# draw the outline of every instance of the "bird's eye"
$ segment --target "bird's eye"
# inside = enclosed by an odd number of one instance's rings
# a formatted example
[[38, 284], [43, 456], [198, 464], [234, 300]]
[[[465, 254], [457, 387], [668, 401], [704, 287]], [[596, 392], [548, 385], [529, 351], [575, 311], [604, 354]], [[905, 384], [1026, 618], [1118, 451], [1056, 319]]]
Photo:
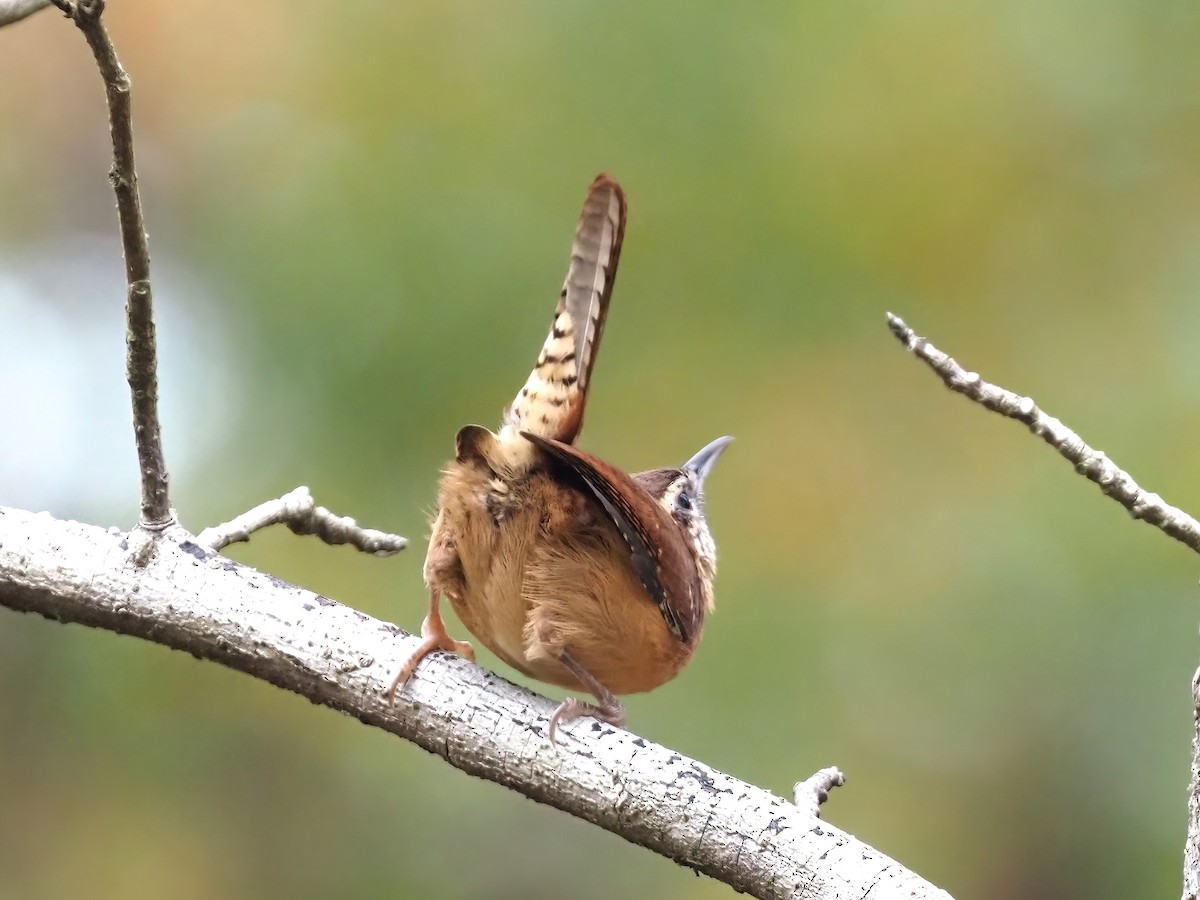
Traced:
[[681, 492], [678, 496], [676, 502], [677, 508], [682, 511], [691, 511], [693, 508], [693, 504], [690, 496], [686, 493]]

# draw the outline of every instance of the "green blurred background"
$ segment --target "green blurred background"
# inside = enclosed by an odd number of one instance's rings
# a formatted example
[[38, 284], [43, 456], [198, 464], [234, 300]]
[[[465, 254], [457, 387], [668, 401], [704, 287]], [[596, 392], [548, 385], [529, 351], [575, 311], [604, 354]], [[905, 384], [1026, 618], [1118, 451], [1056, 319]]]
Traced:
[[[849, 773], [826, 816], [961, 898], [1176, 896], [1179, 889], [1197, 643], [1196, 558], [1126, 514], [1023, 430], [950, 395], [886, 333], [889, 308], [984, 375], [1035, 398], [1173, 502], [1200, 510], [1200, 263], [1199, 7], [1192, 2], [574, 3], [113, 2], [109, 25], [134, 82], [140, 177], [154, 256], [167, 450], [178, 512], [196, 530], [304, 482], [325, 506], [411, 537], [411, 551], [386, 562], [283, 533], [258, 535], [236, 558], [413, 630], [425, 611], [420, 569], [437, 471], [462, 423], [495, 424], [541, 346], [586, 185], [601, 169], [618, 175], [631, 197], [630, 225], [583, 446], [632, 470], [679, 462], [719, 433], [738, 436], [710, 482], [709, 515], [721, 549], [718, 607], [696, 659], [676, 682], [627, 703], [633, 730], [779, 793], [824, 764]], [[246, 677], [134, 640], [0, 612], [0, 897], [726, 897], [731, 891], [600, 831], [457, 772], [413, 747]], [[52, 10], [0, 34], [0, 502], [127, 528], [136, 518], [136, 474], [123, 372], [122, 280], [101, 88], [82, 36]]]

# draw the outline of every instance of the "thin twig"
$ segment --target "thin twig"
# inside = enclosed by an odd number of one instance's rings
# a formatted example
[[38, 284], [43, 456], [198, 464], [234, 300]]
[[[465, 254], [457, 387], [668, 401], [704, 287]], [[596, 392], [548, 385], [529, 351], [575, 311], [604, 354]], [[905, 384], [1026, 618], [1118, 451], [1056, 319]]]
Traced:
[[424, 661], [394, 706], [384, 697], [393, 673], [420, 640], [368, 615], [206, 551], [176, 527], [160, 535], [157, 553], [140, 572], [125, 564], [124, 536], [97, 527], [0, 507], [0, 606], [136, 636], [242, 671], [413, 742], [465, 772], [499, 784], [592, 823], [756, 897], [813, 900], [868, 897], [872, 900], [949, 900], [948, 895], [878, 851], [777, 796], [629, 732], [584, 717], [562, 728], [558, 745], [550, 746], [545, 729], [555, 704], [456, 656], [437, 652]]
[[360, 551], [380, 556], [391, 556], [403, 550], [407, 544], [406, 539], [401, 536], [359, 526], [353, 518], [337, 516], [328, 509], [316, 505], [307, 486], [301, 486], [279, 498], [265, 502], [225, 523], [204, 529], [196, 538], [197, 542], [218, 551], [232, 543], [249, 541], [254, 532], [274, 524], [285, 524], [294, 533], [300, 535], [314, 535], [327, 544], [349, 544]]
[[831, 790], [845, 785], [845, 775], [836, 767], [828, 767], [817, 771], [806, 780], [794, 783], [793, 792], [793, 801], [796, 806], [809, 812], [815, 817], [820, 817], [820, 808], [828, 799]]
[[[1168, 504], [1158, 495], [1144, 490], [1102, 452], [1092, 448], [1060, 421], [1043, 413], [1032, 400], [982, 380], [977, 373], [967, 372], [953, 359], [913, 332], [901, 318], [889, 313], [887, 319], [891, 331], [910, 351], [933, 369], [950, 389], [964, 395], [991, 410], [1023, 423], [1034, 433], [1053, 446], [1083, 475], [1098, 485], [1103, 492], [1126, 508], [1134, 518], [1143, 520], [1200, 553], [1200, 523], [1185, 512]], [[1197, 900], [1200, 895], [1200, 670], [1193, 680], [1194, 714], [1193, 756], [1188, 811], [1189, 820], [1184, 859], [1184, 900]]]
[[0, 27], [14, 23], [50, 5], [50, 0], [0, 0]]
[[74, 20], [91, 48], [106, 88], [114, 160], [109, 177], [115, 191], [123, 246], [127, 285], [127, 377], [131, 390], [135, 435], [141, 482], [141, 526], [151, 530], [162, 530], [175, 522], [168, 495], [168, 476], [163, 454], [158, 407], [156, 341], [152, 305], [149, 252], [135, 169], [129, 78], [120, 63], [103, 22], [104, 0], [80, 0], [74, 3], [56, 0], [56, 4]]
[[1057, 419], [1042, 412], [1033, 400], [984, 381], [977, 373], [966, 371], [952, 358], [915, 333], [898, 316], [888, 313], [887, 320], [892, 333], [916, 356], [925, 362], [949, 388], [1006, 417], [1022, 422], [1029, 430], [1052, 446], [1075, 467], [1076, 471], [1098, 485], [1102, 492], [1125, 507], [1133, 517], [1151, 524], [1195, 551], [1200, 553], [1200, 523], [1185, 512], [1166, 503], [1159, 495], [1143, 490], [1134, 480], [1103, 453], [1088, 446], [1081, 437]]

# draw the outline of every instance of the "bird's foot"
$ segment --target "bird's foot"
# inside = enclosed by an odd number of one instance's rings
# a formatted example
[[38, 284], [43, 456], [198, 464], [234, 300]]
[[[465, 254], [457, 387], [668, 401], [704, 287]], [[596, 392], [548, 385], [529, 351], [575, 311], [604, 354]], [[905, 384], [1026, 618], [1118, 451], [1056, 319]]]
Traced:
[[617, 726], [623, 726], [626, 721], [626, 712], [620, 700], [610, 694], [606, 704], [599, 705], [587, 702], [574, 697], [565, 699], [550, 717], [548, 731], [548, 737], [551, 744], [555, 744], [559, 724], [579, 717], [590, 716]]
[[469, 642], [453, 640], [448, 634], [439, 613], [435, 609], [422, 621], [421, 634], [424, 640], [408, 659], [394, 680], [386, 695], [389, 704], [393, 703], [398, 690], [411, 676], [420, 662], [428, 655], [437, 650], [442, 650], [460, 655], [473, 662], [475, 658], [473, 647]]
[[549, 722], [548, 737], [552, 746], [556, 743], [557, 730], [560, 723], [584, 716], [590, 716], [617, 726], [623, 726], [627, 718], [622, 702], [579, 663], [569, 651], [564, 649], [559, 654], [559, 659], [581, 684], [597, 698], [598, 703], [594, 704], [574, 698], [565, 699], [552, 715]]

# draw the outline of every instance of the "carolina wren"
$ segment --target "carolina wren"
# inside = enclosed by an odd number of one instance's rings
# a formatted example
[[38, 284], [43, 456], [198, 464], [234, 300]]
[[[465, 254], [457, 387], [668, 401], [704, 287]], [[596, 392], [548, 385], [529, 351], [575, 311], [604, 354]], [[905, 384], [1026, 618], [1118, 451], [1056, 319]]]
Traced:
[[632, 475], [573, 446], [582, 425], [590, 378], [614, 283], [626, 219], [626, 200], [619, 184], [603, 173], [591, 185], [575, 235], [570, 265], [549, 333], [532, 373], [506, 412], [498, 435], [479, 425], [467, 425], [457, 433], [455, 457], [444, 470], [424, 573], [432, 605], [422, 625], [423, 643], [401, 670], [388, 693], [390, 699], [428, 653], [441, 649], [473, 657], [472, 645], [449, 638], [439, 614], [439, 596], [446, 596], [467, 629], [500, 658], [529, 677], [596, 696], [595, 704], [570, 697], [559, 706], [548, 723], [551, 743], [561, 722], [586, 714], [622, 726], [626, 711], [616, 695], [652, 690], [679, 674], [700, 641], [706, 611], [712, 610], [716, 549], [705, 518], [703, 485], [730, 437], [717, 438], [680, 468], [662, 468]]

